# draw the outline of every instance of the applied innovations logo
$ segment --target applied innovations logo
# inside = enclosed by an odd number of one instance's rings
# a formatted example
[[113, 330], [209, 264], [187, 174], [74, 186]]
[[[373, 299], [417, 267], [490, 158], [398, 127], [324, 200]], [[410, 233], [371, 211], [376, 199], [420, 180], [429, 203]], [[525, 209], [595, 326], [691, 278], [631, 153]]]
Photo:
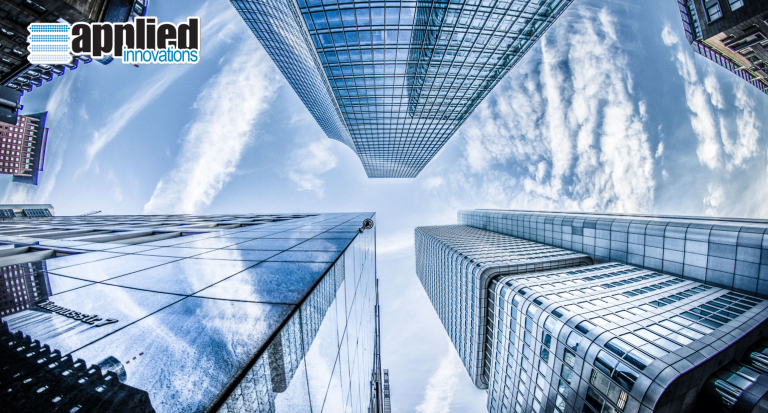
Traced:
[[64, 23], [32, 23], [29, 27], [29, 62], [33, 64], [65, 64], [71, 62], [73, 56], [87, 55], [99, 60], [109, 56], [122, 60], [124, 64], [196, 64], [200, 57], [200, 18], [191, 16], [186, 22], [176, 25], [172, 23], [157, 24], [157, 19], [153, 17], [137, 17], [134, 22], [120, 23], [77, 23], [71, 25]]

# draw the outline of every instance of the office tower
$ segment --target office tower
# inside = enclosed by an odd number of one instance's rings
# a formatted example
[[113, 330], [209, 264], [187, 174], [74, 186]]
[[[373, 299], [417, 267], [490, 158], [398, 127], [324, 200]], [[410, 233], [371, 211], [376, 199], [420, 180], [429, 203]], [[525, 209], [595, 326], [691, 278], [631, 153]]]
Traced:
[[[33, 65], [28, 62], [27, 39], [29, 35], [28, 27], [31, 23], [40, 22], [48, 23], [60, 21], [68, 23], [85, 22], [125, 22], [137, 15], [146, 15], [148, 0], [26, 0], [22, 1], [8, 0], [0, 0], [0, 73], [0, 84], [19, 91], [31, 91], [35, 86], [40, 87], [44, 81], [52, 81], [54, 77], [63, 75], [68, 67], [71, 71], [77, 68], [79, 63], [89, 63], [93, 60], [87, 56], [76, 56], [70, 63], [59, 65]], [[99, 60], [108, 65], [112, 58]]]
[[290, 0], [231, 0], [233, 4], [328, 137], [346, 144], [359, 156], [369, 177], [415, 178], [498, 82], [522, 57], [572, 0], [433, 1], [364, 3], [347, 1]]
[[383, 369], [383, 406], [382, 413], [391, 413], [390, 391], [389, 380], [389, 374], [388, 369]]
[[4, 220], [8, 218], [23, 217], [50, 217], [54, 216], [54, 207], [50, 204], [0, 204], [0, 220]]
[[[0, 317], [24, 310], [31, 307], [37, 302], [44, 299], [50, 295], [50, 287], [45, 276], [44, 261], [20, 264], [4, 264], [0, 269]], [[0, 247], [0, 254], [15, 253], [13, 244]], [[12, 255], [0, 255], [0, 262], [13, 260]]]
[[[113, 216], [56, 217], [4, 220], [0, 225], [0, 242], [10, 246], [0, 249], [0, 261], [7, 258], [2, 251], [13, 250], [13, 265], [44, 264], [37, 272], [46, 278], [49, 292], [32, 307], [1, 317], [6, 333], [0, 332], [0, 366], [19, 366], [0, 372], [0, 398], [10, 411], [212, 411], [293, 412], [297, 411], [364, 412], [375, 397], [370, 392], [381, 385], [371, 383], [378, 360], [374, 213], [347, 213], [343, 214], [276, 214]], [[20, 344], [31, 363], [21, 363], [6, 348]], [[91, 384], [86, 391], [76, 388], [81, 379]], [[380, 412], [379, 403], [371, 411]]]
[[[154, 413], [147, 392], [123, 384], [126, 378], [125, 371], [120, 362], [111, 356], [96, 364], [90, 366], [83, 360], [73, 360], [71, 355], [62, 356], [60, 351], [41, 345], [38, 340], [33, 340], [19, 333], [12, 334], [4, 323], [0, 328], [0, 358], [3, 368], [0, 372], [0, 378], [8, 395], [13, 394], [14, 404], [6, 403], [5, 396], [3, 407], [8, 411], [94, 411], [116, 413], [121, 412], [144, 413]], [[40, 401], [49, 397], [48, 410], [42, 409]], [[47, 368], [38, 368], [41, 363], [46, 363]], [[14, 379], [19, 376], [24, 377], [23, 381]], [[35, 384], [25, 386], [24, 381]]]
[[[700, 279], [665, 271], [665, 258], [682, 246], [684, 265], [687, 254], [705, 255], [704, 268], [722, 266], [721, 256], [731, 252], [742, 261], [753, 261], [756, 248], [758, 264], [768, 248], [768, 221], [642, 216], [480, 210], [459, 212], [459, 225], [416, 228], [416, 272], [475, 385], [487, 391], [489, 412], [662, 412], [757, 411], [768, 402], [768, 368], [765, 335], [768, 331], [768, 303], [761, 294], [733, 291], [739, 271], [731, 269], [732, 284], [725, 289], [722, 277], [728, 272]], [[659, 253], [652, 248], [661, 248], [661, 269], [632, 265], [628, 252], [650, 259]], [[705, 229], [708, 233], [707, 250], [702, 250], [701, 234]], [[758, 234], [762, 246], [753, 246]], [[643, 248], [628, 247], [630, 240]]]
[[687, 40], [695, 52], [709, 59], [742, 78], [768, 95], [768, 23], [768, 2], [761, 0], [677, 0]]
[[0, 86], [0, 122], [12, 124], [16, 124], [18, 120], [18, 111], [24, 107], [20, 103], [21, 91], [4, 86]]
[[23, 116], [19, 114], [17, 124], [11, 124], [0, 122], [0, 173], [13, 175], [13, 182], [35, 185], [38, 185], [38, 173], [44, 169], [44, 159], [48, 133], [45, 123], [48, 112], [42, 112]]
[[596, 262], [621, 262], [745, 293], [768, 297], [768, 242], [765, 237], [766, 220], [700, 217], [692, 217], [614, 214], [562, 213], [548, 212], [482, 210], [459, 212], [459, 224], [492, 231], [511, 236], [564, 248], [589, 255]]

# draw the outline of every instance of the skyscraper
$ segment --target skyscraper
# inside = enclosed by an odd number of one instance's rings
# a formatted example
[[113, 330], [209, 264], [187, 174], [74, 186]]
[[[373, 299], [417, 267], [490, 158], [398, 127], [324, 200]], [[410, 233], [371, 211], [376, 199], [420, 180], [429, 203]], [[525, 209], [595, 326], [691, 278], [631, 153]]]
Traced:
[[389, 374], [388, 369], [384, 369], [383, 372], [383, 406], [382, 413], [391, 413], [390, 387], [389, 378]]
[[43, 170], [45, 150], [47, 142], [48, 132], [46, 125], [47, 112], [26, 115], [19, 115], [16, 124], [11, 124], [0, 122], [0, 173], [13, 175], [13, 182], [37, 185], [39, 172]]
[[687, 40], [695, 52], [711, 60], [745, 80], [768, 95], [768, 33], [768, 2], [761, 0], [677, 0]]
[[767, 220], [722, 218], [611, 214], [566, 213], [519, 211], [479, 210], [459, 212], [459, 224], [487, 230], [524, 239], [564, 248], [589, 255], [596, 262], [620, 262], [751, 294], [768, 297], [768, 244], [764, 233], [768, 224]]
[[[370, 381], [382, 376], [378, 369], [374, 213], [343, 214], [277, 214], [59, 217], [5, 220], [0, 227], [0, 243], [7, 244], [15, 264], [35, 263], [37, 276], [46, 279], [48, 290], [28, 308], [17, 308], [1, 317], [5, 331], [0, 331], [0, 390], [4, 408], [16, 411], [151, 411], [294, 412], [298, 411], [357, 412], [380, 412], [381, 401], [370, 390], [381, 386]], [[17, 358], [17, 348], [24, 349], [24, 360]]]
[[[146, 15], [148, 0], [33, 0], [18, 1], [10, 0], [0, 0], [0, 72], [0, 84], [19, 91], [31, 91], [35, 86], [40, 87], [44, 81], [52, 81], [54, 77], [63, 75], [67, 68], [73, 70], [77, 68], [79, 63], [89, 63], [93, 60], [87, 56], [76, 56], [70, 63], [59, 65], [32, 65], [28, 60], [27, 39], [29, 35], [28, 27], [31, 23], [40, 22], [47, 23], [61, 21], [70, 23], [83, 22], [125, 22], [137, 15]], [[99, 60], [104, 64], [108, 64], [112, 57]]]
[[522, 57], [572, 1], [566, 0], [433, 1], [369, 2], [302, 0], [231, 0], [233, 4], [328, 137], [344, 143], [357, 153], [369, 177], [416, 177], [498, 82]]
[[[44, 261], [19, 264], [4, 264], [0, 269], [0, 317], [14, 313], [32, 307], [35, 303], [46, 299], [51, 293], [45, 273]], [[17, 247], [12, 244], [0, 249], [0, 254], [6, 254], [2, 258], [12, 257], [18, 253], [28, 252], [28, 246], [26, 251], [15, 251]]]
[[50, 217], [54, 216], [54, 207], [50, 204], [0, 204], [0, 219], [23, 217]]
[[[459, 212], [459, 225], [416, 228], [416, 272], [477, 388], [487, 389], [489, 412], [663, 412], [752, 411], [768, 401], [766, 346], [763, 338], [768, 331], [768, 302], [765, 293], [734, 291], [745, 263], [768, 259], [768, 221], [640, 216], [630, 216], [477, 210]], [[705, 277], [686, 276], [687, 259], [695, 258]], [[681, 250], [682, 276], [675, 265], [666, 266], [666, 258], [675, 258]], [[726, 270], [723, 255], [732, 254], [730, 274]], [[661, 250], [660, 268], [654, 267], [657, 248]]]
[[18, 90], [4, 86], [0, 86], [0, 122], [3, 122], [12, 124], [16, 124], [18, 117], [18, 111], [22, 109], [24, 106], [20, 104], [20, 100], [22, 92]]

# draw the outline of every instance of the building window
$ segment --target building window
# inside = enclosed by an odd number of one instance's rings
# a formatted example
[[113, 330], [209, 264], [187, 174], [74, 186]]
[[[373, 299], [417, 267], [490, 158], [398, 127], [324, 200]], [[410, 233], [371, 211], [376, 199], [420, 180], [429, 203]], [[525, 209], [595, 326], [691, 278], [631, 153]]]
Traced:
[[734, 11], [742, 7], [744, 4], [743, 0], [729, 0], [731, 10]]
[[722, 17], [722, 11], [718, 0], [703, 0], [704, 7], [707, 15], [708, 21], [711, 22], [718, 19]]

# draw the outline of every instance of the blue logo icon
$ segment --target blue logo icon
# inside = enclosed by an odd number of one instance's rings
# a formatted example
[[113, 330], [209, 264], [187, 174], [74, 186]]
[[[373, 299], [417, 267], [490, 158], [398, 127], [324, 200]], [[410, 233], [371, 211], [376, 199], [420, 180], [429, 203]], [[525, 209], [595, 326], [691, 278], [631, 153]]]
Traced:
[[29, 45], [28, 49], [30, 53], [28, 57], [29, 62], [33, 64], [63, 64], [70, 63], [73, 57], [70, 53], [70, 25], [62, 23], [32, 23], [28, 28], [30, 34], [28, 38]]

